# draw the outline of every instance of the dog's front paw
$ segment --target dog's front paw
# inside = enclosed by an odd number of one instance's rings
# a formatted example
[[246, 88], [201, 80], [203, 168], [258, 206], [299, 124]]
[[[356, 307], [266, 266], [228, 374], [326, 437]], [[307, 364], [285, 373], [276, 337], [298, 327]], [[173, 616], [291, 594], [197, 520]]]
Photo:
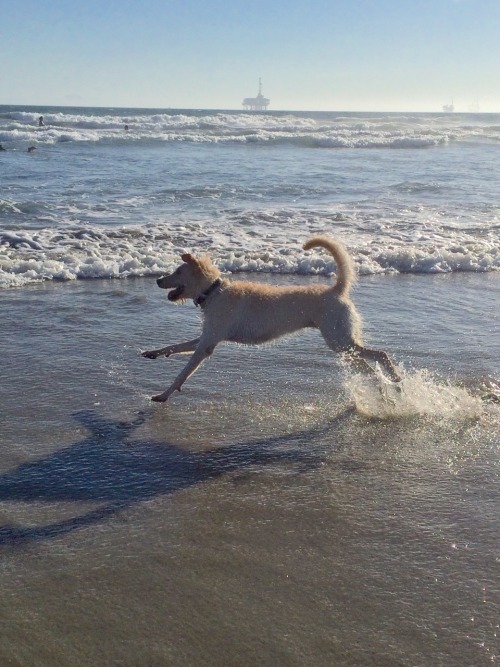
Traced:
[[141, 356], [148, 359], [157, 359], [159, 355], [158, 351], [152, 350], [151, 351], [147, 351], [141, 352]]
[[158, 395], [152, 396], [151, 399], [152, 401], [157, 402], [163, 403], [167, 401], [168, 397], [168, 394], [166, 397], [164, 394], [160, 394]]
[[171, 395], [177, 391], [180, 392], [181, 390], [181, 386], [173, 385], [170, 387], [165, 391], [161, 394], [156, 395], [151, 398], [151, 401], [164, 403], [165, 402], [169, 399]]

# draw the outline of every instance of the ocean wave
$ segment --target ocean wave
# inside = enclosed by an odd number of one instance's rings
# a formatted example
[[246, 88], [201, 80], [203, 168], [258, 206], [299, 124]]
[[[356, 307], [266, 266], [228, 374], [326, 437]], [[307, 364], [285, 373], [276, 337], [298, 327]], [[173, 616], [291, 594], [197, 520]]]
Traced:
[[[500, 137], [500, 116], [480, 117], [385, 114], [258, 113], [50, 108], [41, 110], [0, 107], [0, 140], [8, 150], [0, 154], [4, 176], [0, 198], [0, 286], [8, 287], [40, 281], [159, 275], [173, 269], [182, 251], [209, 252], [226, 273], [240, 272], [330, 275], [336, 268], [326, 253], [304, 254], [302, 244], [311, 235], [332, 234], [344, 242], [353, 254], [359, 274], [498, 271], [500, 254], [496, 148], [482, 145], [486, 137]], [[431, 148], [460, 140], [468, 143], [435, 152]], [[371, 148], [406, 149], [401, 153], [362, 151]], [[28, 157], [25, 148], [33, 142], [41, 149]], [[161, 142], [178, 143], [172, 150], [159, 150]], [[42, 112], [46, 126], [37, 127]], [[345, 149], [334, 154], [327, 149]]]
[[[88, 226], [61, 230], [51, 228], [35, 231], [4, 231], [0, 233], [0, 287], [7, 288], [50, 280], [68, 281], [73, 280], [158, 276], [171, 271], [178, 264], [180, 254], [187, 251], [198, 253], [209, 252], [219, 267], [228, 274], [247, 273], [271, 273], [331, 276], [335, 271], [335, 263], [329, 255], [315, 251], [304, 252], [301, 246], [306, 237], [299, 239], [295, 234], [287, 241], [288, 233], [274, 239], [264, 238], [254, 232], [255, 225], [251, 226], [250, 233], [241, 232], [237, 238], [235, 230], [223, 232], [194, 224], [167, 227], [151, 225], [137, 228], [107, 229]], [[407, 273], [432, 273], [500, 271], [500, 242], [471, 240], [458, 243], [449, 241], [348, 244], [360, 275]]]
[[27, 143], [46, 145], [70, 142], [190, 142], [211, 144], [230, 143], [269, 144], [290, 144], [296, 146], [327, 148], [373, 148], [418, 149], [434, 147], [452, 142], [469, 141], [500, 141], [500, 130], [498, 124], [487, 122], [473, 124], [461, 121], [452, 116], [430, 116], [410, 117], [393, 115], [361, 119], [355, 116], [282, 114], [208, 113], [103, 113], [73, 113], [60, 111], [44, 114], [44, 127], [38, 127], [38, 112], [12, 111], [0, 113], [0, 140], [9, 148], [24, 148]]

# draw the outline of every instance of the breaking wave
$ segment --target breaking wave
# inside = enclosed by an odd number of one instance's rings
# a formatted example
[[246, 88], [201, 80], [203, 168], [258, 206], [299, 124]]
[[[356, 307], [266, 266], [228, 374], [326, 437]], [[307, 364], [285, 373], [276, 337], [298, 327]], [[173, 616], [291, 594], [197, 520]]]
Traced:
[[264, 114], [235, 112], [149, 111], [107, 109], [95, 110], [92, 115], [86, 110], [44, 111], [44, 127], [38, 127], [39, 111], [0, 111], [0, 141], [14, 148], [28, 143], [51, 144], [66, 142], [153, 142], [238, 143], [290, 144], [300, 147], [422, 149], [462, 141], [500, 142], [500, 128], [485, 116], [482, 122], [471, 124], [467, 118], [458, 115], [423, 114], [411, 117], [395, 114], [358, 114], [342, 115], [338, 114], [269, 112]]

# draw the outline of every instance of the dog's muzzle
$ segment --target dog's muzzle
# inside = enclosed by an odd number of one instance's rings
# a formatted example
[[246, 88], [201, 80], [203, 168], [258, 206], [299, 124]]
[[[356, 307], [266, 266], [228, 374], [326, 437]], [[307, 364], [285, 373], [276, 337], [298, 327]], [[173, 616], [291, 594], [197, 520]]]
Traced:
[[165, 283], [166, 278], [164, 277], [157, 279], [157, 284], [159, 288], [165, 289], [167, 288], [167, 284], [166, 286]]

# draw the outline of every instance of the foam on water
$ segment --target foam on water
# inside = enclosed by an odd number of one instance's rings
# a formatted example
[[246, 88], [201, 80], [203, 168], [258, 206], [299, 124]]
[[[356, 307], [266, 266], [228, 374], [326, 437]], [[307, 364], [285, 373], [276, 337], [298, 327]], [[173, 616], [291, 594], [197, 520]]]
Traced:
[[347, 380], [347, 385], [357, 410], [362, 414], [374, 419], [397, 419], [424, 416], [435, 418], [467, 420], [479, 418], [483, 411], [483, 404], [480, 398], [469, 393], [465, 388], [454, 386], [448, 382], [438, 381], [425, 369], [405, 374], [401, 383], [395, 384], [387, 381], [379, 371], [373, 379], [360, 375], [353, 375]]
[[[302, 243], [317, 230], [316, 224], [302, 223], [302, 233], [289, 237], [294, 225], [290, 219], [290, 225], [272, 235], [260, 233], [258, 223], [247, 229], [240, 229], [236, 223], [227, 227], [177, 222], [167, 226], [151, 224], [139, 227], [105, 228], [97, 225], [60, 229], [51, 227], [33, 231], [0, 230], [0, 287], [13, 287], [46, 280], [65, 280], [105, 278], [121, 278], [158, 275], [171, 271], [179, 262], [180, 253], [187, 251], [201, 253], [208, 251], [221, 270], [228, 273], [271, 273], [331, 276], [335, 271], [335, 263], [328, 254], [315, 251], [304, 253]], [[360, 275], [371, 275], [383, 273], [443, 273], [457, 271], [485, 272], [500, 269], [500, 243], [486, 240], [437, 241], [406, 243], [364, 243], [362, 236], [351, 235], [353, 244], [348, 244]], [[349, 234], [342, 234], [343, 240], [349, 240]]]

